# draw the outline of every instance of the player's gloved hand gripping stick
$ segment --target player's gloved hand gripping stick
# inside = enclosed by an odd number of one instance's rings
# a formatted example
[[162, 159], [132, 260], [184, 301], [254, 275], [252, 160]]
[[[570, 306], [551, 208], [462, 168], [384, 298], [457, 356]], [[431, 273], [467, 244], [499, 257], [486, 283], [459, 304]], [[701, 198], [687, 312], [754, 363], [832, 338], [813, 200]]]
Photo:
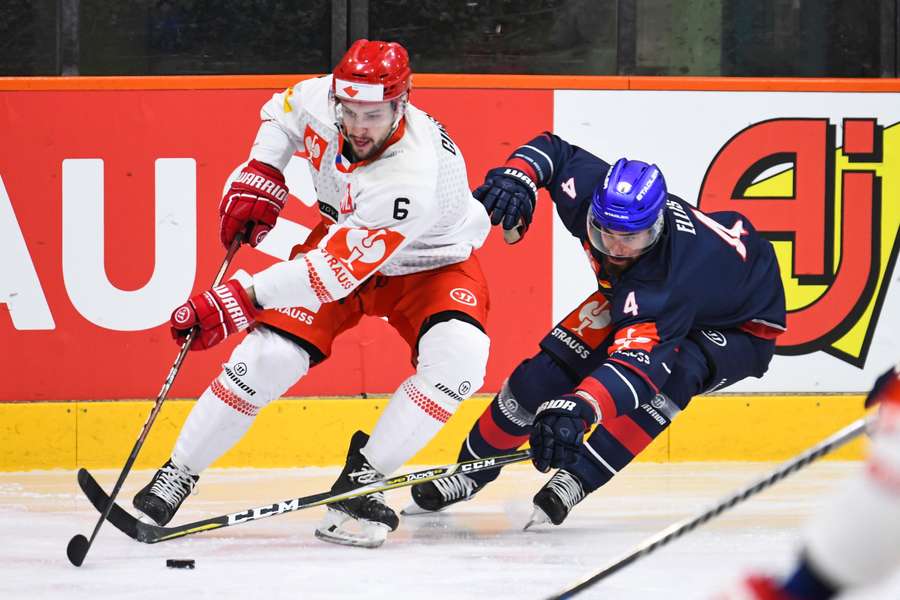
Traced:
[[533, 453], [532, 460], [536, 469], [542, 472], [547, 472], [552, 468], [565, 468], [575, 462], [583, 442], [584, 433], [597, 421], [597, 414], [588, 401], [575, 394], [568, 394], [545, 402], [538, 407], [530, 435], [530, 444]]
[[[186, 335], [178, 355], [161, 389], [154, 405], [114, 486], [112, 493], [101, 511], [101, 515], [89, 539], [80, 534], [75, 535], [70, 541], [67, 547], [67, 555], [71, 563], [76, 566], [81, 566], [102, 524], [114, 506], [114, 501], [131, 469], [152, 425], [156, 418], [192, 343], [197, 331], [196, 328]], [[232, 240], [227, 253], [213, 283], [213, 287], [219, 286], [232, 260], [242, 241], [242, 236], [237, 236]]]

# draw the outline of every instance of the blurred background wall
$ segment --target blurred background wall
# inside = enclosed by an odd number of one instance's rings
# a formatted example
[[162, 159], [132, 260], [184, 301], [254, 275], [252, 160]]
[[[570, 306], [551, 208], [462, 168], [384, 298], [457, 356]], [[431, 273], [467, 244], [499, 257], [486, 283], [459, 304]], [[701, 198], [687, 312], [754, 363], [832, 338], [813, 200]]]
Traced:
[[900, 0], [504, 0], [132, 0], [124, 3], [105, 0], [6, 0], [0, 4], [0, 76], [326, 73], [355, 38], [399, 40], [412, 52], [417, 72], [450, 73], [843, 77], [897, 77]]

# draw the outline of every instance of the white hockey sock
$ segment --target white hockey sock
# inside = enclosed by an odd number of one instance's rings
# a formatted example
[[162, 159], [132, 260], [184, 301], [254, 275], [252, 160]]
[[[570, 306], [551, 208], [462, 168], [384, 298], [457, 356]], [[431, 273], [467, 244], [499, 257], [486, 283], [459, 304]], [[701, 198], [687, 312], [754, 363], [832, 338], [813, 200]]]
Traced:
[[216, 378], [198, 399], [181, 430], [172, 455], [174, 462], [185, 467], [193, 474], [199, 474], [241, 439], [249, 428], [259, 410], [257, 406], [241, 399]]
[[309, 354], [298, 345], [264, 327], [260, 327], [250, 332], [233, 351], [229, 361], [224, 364], [222, 372], [201, 395], [181, 430], [171, 458], [178, 464], [185, 467], [193, 474], [199, 474], [235, 444], [247, 431], [260, 409], [283, 394], [292, 384], [305, 375], [309, 368]]
[[381, 416], [362, 452], [372, 466], [384, 475], [389, 475], [417, 453], [437, 433], [456, 410], [458, 402], [448, 399], [417, 373], [404, 381], [392, 396], [387, 407]]

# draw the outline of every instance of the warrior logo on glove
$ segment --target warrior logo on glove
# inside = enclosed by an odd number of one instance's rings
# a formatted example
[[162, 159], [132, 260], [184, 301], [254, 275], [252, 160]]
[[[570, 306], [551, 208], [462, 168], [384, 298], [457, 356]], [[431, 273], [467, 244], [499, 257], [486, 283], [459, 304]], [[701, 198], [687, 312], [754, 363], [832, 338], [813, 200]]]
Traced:
[[255, 320], [257, 311], [241, 283], [235, 279], [193, 297], [174, 311], [171, 317], [171, 329], [173, 338], [181, 345], [194, 327], [198, 327], [198, 331], [191, 344], [191, 349], [200, 350], [209, 348], [219, 343], [231, 335], [247, 329]]
[[251, 160], [231, 185], [220, 203], [220, 237], [223, 244], [227, 249], [235, 237], [247, 235], [247, 241], [254, 247], [260, 243], [274, 226], [287, 198], [288, 192], [283, 174], [276, 168], [256, 160]]
[[177, 324], [182, 325], [186, 324], [189, 320], [192, 314], [191, 310], [186, 306], [182, 306], [174, 311], [172, 318], [173, 322]]

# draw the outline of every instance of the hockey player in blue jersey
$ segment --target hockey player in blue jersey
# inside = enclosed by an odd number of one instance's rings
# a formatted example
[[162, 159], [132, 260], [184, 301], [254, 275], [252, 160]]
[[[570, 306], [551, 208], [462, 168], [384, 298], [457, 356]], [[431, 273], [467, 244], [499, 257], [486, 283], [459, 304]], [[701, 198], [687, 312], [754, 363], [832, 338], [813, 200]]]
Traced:
[[[490, 170], [474, 195], [483, 203], [494, 225], [502, 226], [507, 243], [518, 241], [530, 225], [539, 187], [547, 189], [562, 223], [582, 244], [597, 278], [597, 289], [542, 339], [537, 354], [520, 362], [463, 442], [459, 458], [467, 460], [505, 453], [530, 440], [535, 467], [543, 472], [559, 469], [535, 495], [533, 523], [561, 524], [575, 505], [626, 466], [685, 409], [695, 395], [723, 389], [747, 377], [762, 377], [773, 355], [776, 337], [785, 330], [785, 298], [773, 246], [756, 232], [747, 218], [736, 212], [704, 213], [668, 192], [663, 174], [655, 165], [622, 158], [612, 165], [548, 132], [517, 148], [503, 166]], [[470, 498], [500, 474], [496, 470], [415, 485], [408, 513], [435, 511]], [[598, 426], [583, 440], [593, 424]]]

